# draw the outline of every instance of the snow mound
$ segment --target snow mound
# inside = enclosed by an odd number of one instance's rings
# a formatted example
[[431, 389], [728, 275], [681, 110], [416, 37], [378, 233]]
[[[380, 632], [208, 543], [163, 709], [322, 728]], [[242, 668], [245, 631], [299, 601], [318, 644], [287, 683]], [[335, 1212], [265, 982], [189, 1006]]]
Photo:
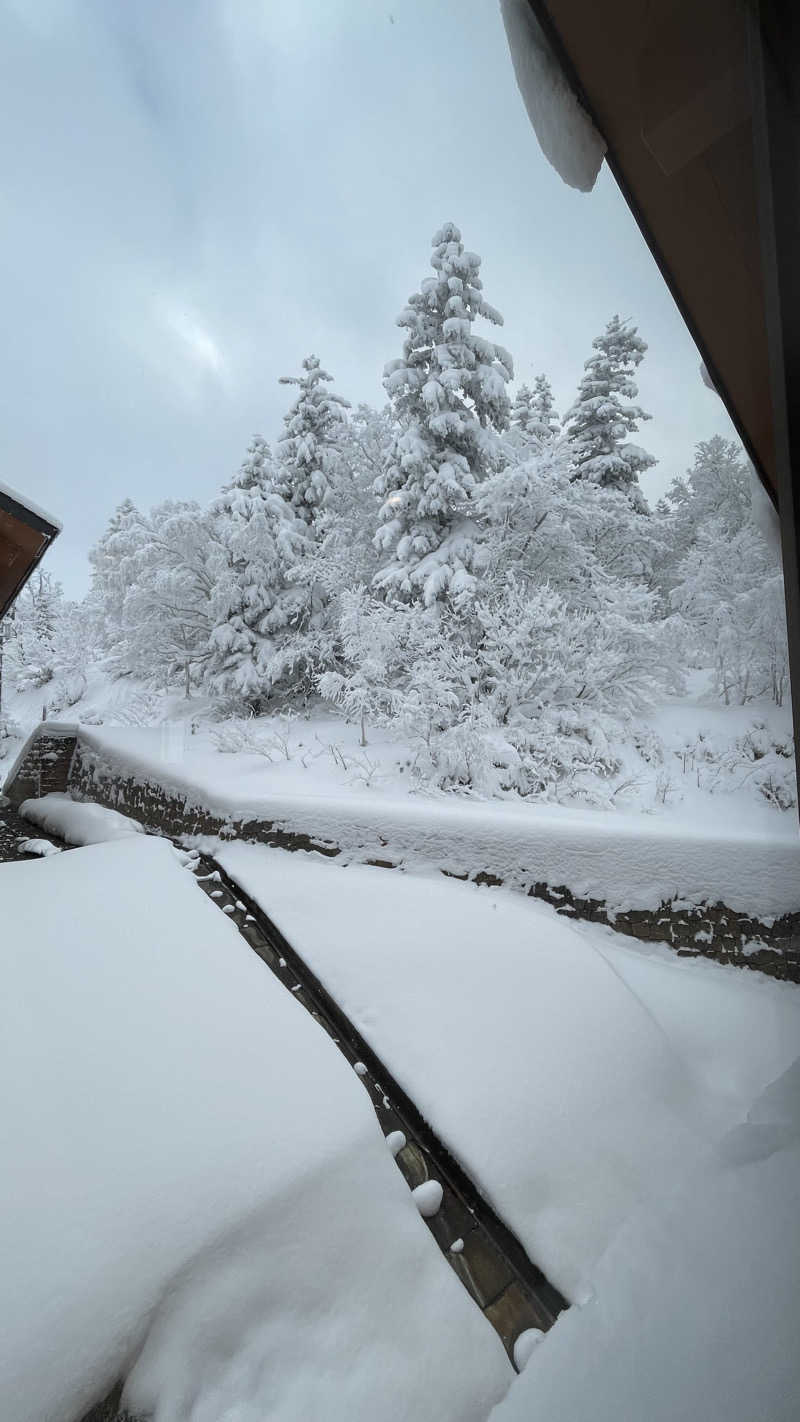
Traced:
[[67, 844], [85, 846], [105, 842], [144, 833], [140, 823], [118, 812], [96, 804], [74, 800], [67, 794], [54, 792], [39, 798], [26, 800], [19, 806], [19, 813], [31, 822], [64, 840]]
[[220, 863], [264, 908], [305, 959], [544, 1271], [572, 1300], [583, 1297], [596, 1264], [621, 1226], [638, 1208], [677, 1182], [746, 1111], [754, 1096], [800, 1052], [800, 990], [712, 964], [665, 963], [620, 947], [631, 942], [598, 925], [574, 926], [547, 906], [502, 890], [361, 866], [344, 867], [321, 858], [238, 843], [219, 849]]
[[19, 849], [24, 853], [35, 855], [41, 857], [46, 857], [60, 852], [59, 847], [53, 844], [48, 840], [40, 838], [30, 838], [19, 841]]
[[270, 974], [159, 839], [140, 835], [31, 862], [0, 866], [4, 994], [0, 1046], [4, 1163], [0, 1179], [0, 1417], [11, 1422], [78, 1417], [135, 1363], [125, 1398], [130, 1408], [170, 1422], [262, 1422], [267, 1415], [285, 1422], [408, 1422], [427, 1415], [482, 1422], [512, 1377], [501, 1345], [436, 1249], [381, 1135], [366, 1094], [328, 1037]]
[[568, 84], [561, 68], [527, 0], [499, 0], [516, 79], [530, 120], [543, 153], [565, 183], [582, 191], [590, 191], [594, 186], [606, 149], [606, 144]]
[[[800, 1060], [757, 1102], [746, 1123], [720, 1146], [668, 1201], [634, 1218], [611, 1245], [594, 1275], [592, 1296], [582, 1308], [565, 1313], [538, 1347], [504, 1401], [492, 1414], [493, 1422], [541, 1422], [548, 1418], [568, 1418], [570, 1422], [675, 1422], [676, 1417], [714, 1422], [795, 1422], [800, 1404], [800, 1359], [795, 1338], [800, 1299], [800, 1236], [795, 1219], [800, 1188]], [[776, 1118], [785, 1130], [765, 1151], [759, 1129]], [[750, 1133], [755, 1150], [743, 1153], [743, 1137]]]

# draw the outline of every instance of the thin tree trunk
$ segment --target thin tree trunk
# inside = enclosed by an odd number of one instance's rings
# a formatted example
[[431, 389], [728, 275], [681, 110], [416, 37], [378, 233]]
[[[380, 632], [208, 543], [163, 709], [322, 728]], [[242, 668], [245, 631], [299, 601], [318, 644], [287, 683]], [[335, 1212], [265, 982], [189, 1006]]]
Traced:
[[367, 746], [366, 734], [365, 711], [362, 707], [360, 721], [360, 729], [361, 735], [360, 740], [360, 744], [362, 748]]

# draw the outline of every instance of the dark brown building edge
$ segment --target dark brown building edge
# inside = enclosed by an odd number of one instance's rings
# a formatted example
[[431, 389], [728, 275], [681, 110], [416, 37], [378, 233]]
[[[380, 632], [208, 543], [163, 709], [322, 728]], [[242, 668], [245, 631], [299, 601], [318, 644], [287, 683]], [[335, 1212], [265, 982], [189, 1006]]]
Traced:
[[49, 546], [60, 531], [59, 527], [4, 489], [0, 488], [0, 620], [5, 615], [28, 580]]
[[608, 144], [607, 162], [699, 350], [711, 378], [780, 517], [784, 569], [796, 753], [800, 762], [800, 574], [798, 568], [798, 515], [800, 508], [800, 155], [800, 6], [796, 0], [611, 0], [527, 0], [575, 92]]
[[800, 7], [795, 0], [753, 0], [748, 7], [750, 66], [753, 107], [753, 143], [759, 207], [759, 221], [775, 442], [776, 474], [784, 573], [796, 757], [800, 769], [800, 449]]

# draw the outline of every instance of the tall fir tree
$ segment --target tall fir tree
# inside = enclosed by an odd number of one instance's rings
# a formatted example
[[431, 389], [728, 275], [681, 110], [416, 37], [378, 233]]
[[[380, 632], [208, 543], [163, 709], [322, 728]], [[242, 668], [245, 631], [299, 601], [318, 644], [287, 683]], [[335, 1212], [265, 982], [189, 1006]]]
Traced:
[[560, 423], [555, 407], [553, 395], [549, 380], [545, 374], [538, 374], [535, 379], [530, 405], [529, 424], [529, 431], [542, 441], [552, 439], [559, 433]]
[[526, 384], [521, 385], [515, 395], [511, 413], [511, 427], [521, 445], [529, 444], [532, 440], [541, 441], [553, 439], [559, 432], [560, 425], [554, 406], [554, 400], [549, 381], [543, 373], [536, 377], [533, 389]]
[[334, 378], [322, 368], [318, 357], [311, 355], [303, 360], [303, 375], [280, 377], [280, 383], [299, 386], [299, 394], [284, 418], [284, 434], [277, 447], [278, 459], [275, 482], [275, 489], [310, 528], [315, 524], [321, 511], [331, 504], [333, 486], [341, 459], [340, 446], [344, 430], [344, 411], [349, 408], [349, 402], [336, 393], [326, 390], [325, 384]]
[[240, 468], [226, 487], [247, 490], [259, 487], [263, 490], [274, 487], [275, 473], [271, 451], [268, 443], [261, 435], [255, 435], [252, 439], [245, 458]]
[[595, 353], [585, 364], [577, 398], [563, 419], [571, 442], [577, 478], [589, 480], [603, 487], [612, 487], [627, 493], [634, 504], [643, 509], [647, 507], [638, 480], [641, 473], [656, 463], [655, 459], [639, 446], [625, 442], [626, 435], [637, 431], [639, 422], [652, 418], [633, 402], [639, 391], [632, 375], [643, 359], [647, 346], [635, 327], [615, 315], [609, 322], [604, 333], [593, 341]]
[[533, 392], [527, 384], [522, 384], [516, 391], [511, 408], [510, 420], [511, 424], [511, 430], [525, 441], [530, 433], [531, 410], [533, 398]]
[[375, 490], [384, 497], [376, 543], [389, 560], [376, 576], [376, 585], [388, 595], [433, 604], [446, 597], [457, 603], [473, 590], [478, 541], [469, 517], [474, 493], [500, 459], [499, 433], [508, 427], [510, 408], [506, 385], [514, 377], [510, 354], [471, 330], [478, 316], [500, 326], [503, 317], [483, 298], [479, 256], [464, 249], [458, 227], [448, 222], [433, 236], [433, 273], [411, 297], [396, 323], [406, 331], [402, 357], [387, 364], [383, 379], [397, 427]]

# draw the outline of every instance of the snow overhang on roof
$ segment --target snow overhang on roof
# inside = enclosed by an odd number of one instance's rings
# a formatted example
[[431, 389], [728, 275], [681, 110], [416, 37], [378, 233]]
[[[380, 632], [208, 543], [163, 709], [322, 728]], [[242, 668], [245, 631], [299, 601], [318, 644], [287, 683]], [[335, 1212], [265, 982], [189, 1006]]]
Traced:
[[0, 619], [8, 611], [48, 547], [60, 530], [60, 523], [25, 497], [5, 484], [0, 483]]

